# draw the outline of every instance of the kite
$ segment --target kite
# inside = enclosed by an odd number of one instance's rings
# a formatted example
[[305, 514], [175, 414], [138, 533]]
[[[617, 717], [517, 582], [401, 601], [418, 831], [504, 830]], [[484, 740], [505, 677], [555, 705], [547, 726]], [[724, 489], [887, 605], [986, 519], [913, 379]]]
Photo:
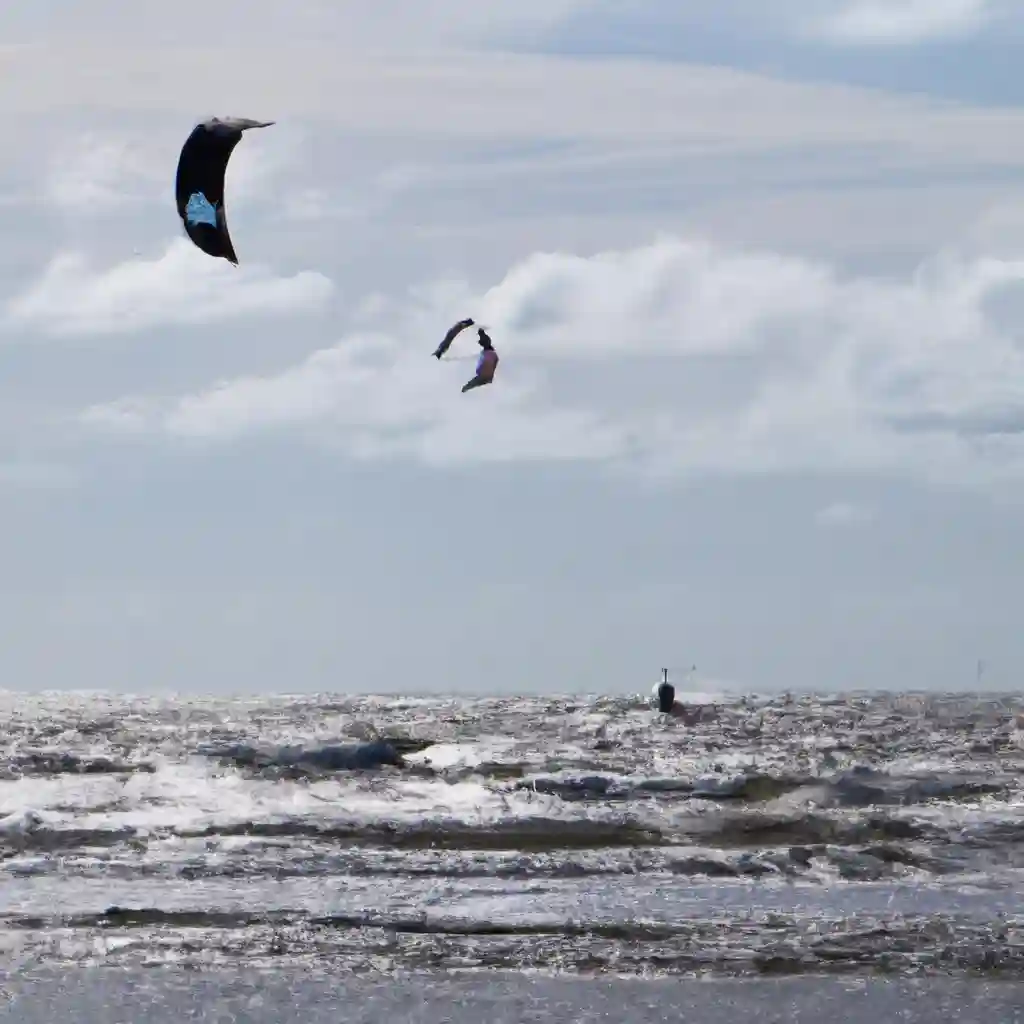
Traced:
[[438, 347], [433, 354], [439, 361], [446, 352], [447, 352], [455, 338], [464, 330], [474, 324], [473, 318], [466, 318], [453, 325], [449, 330]]
[[226, 259], [235, 266], [238, 262], [226, 223], [224, 192], [226, 170], [231, 154], [247, 129], [272, 126], [275, 122], [263, 122], [242, 118], [213, 118], [196, 125], [182, 147], [177, 170], [175, 191], [178, 214], [191, 241], [202, 251], [212, 257]]

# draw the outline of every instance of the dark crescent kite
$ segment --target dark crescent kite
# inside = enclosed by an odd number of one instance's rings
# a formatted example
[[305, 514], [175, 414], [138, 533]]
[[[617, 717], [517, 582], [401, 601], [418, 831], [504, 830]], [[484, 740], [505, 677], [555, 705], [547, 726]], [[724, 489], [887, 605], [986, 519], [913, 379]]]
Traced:
[[247, 129], [271, 126], [275, 122], [263, 122], [242, 118], [213, 118], [196, 125], [182, 147], [177, 168], [175, 193], [178, 214], [191, 241], [201, 250], [212, 257], [226, 259], [235, 266], [238, 262], [226, 223], [224, 192], [226, 170], [231, 154]]

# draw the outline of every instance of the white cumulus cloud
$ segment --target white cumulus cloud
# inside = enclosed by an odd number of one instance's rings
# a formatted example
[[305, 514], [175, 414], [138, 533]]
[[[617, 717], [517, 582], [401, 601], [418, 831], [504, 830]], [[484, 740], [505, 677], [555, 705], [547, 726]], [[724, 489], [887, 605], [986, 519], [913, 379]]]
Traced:
[[623, 429], [586, 410], [555, 408], [538, 401], [529, 384], [512, 381], [505, 389], [492, 388], [483, 402], [460, 394], [459, 383], [473, 374], [469, 363], [441, 367], [427, 354], [405, 350], [395, 341], [383, 336], [359, 336], [315, 353], [300, 364], [274, 376], [241, 378], [222, 382], [201, 393], [171, 400], [128, 398], [88, 409], [83, 418], [91, 425], [133, 434], [157, 430], [172, 436], [196, 440], [228, 440], [276, 430], [296, 430], [340, 441], [354, 458], [408, 455], [432, 463], [550, 459], [607, 458], [621, 453], [627, 444]]
[[135, 259], [104, 268], [93, 267], [81, 253], [62, 254], [52, 261], [40, 279], [26, 292], [9, 302], [6, 312], [6, 325], [58, 336], [87, 335], [136, 331], [171, 324], [203, 324], [240, 316], [293, 313], [320, 307], [333, 295], [333, 282], [318, 272], [304, 271], [287, 278], [276, 278], [269, 269], [255, 264], [235, 267], [202, 254], [184, 239], [178, 239], [156, 260]]
[[589, 257], [560, 253], [534, 254], [515, 267], [480, 300], [481, 315], [519, 348], [550, 356], [566, 355], [576, 359], [604, 358], [609, 355], [706, 354], [755, 346], [772, 330], [796, 331], [818, 307], [831, 279], [827, 269], [772, 254], [723, 250], [705, 242], [665, 238], [651, 245], [622, 252], [605, 252]]
[[[877, 474], [902, 474], [960, 483], [1024, 476], [1024, 353], [1015, 330], [1024, 309], [1024, 261], [936, 257], [904, 279], [843, 276], [825, 264], [775, 253], [732, 250], [697, 241], [664, 238], [647, 247], [588, 256], [530, 256], [480, 295], [450, 285], [420, 289], [390, 310], [391, 332], [355, 334], [276, 374], [229, 379], [195, 394], [176, 397], [129, 397], [88, 410], [89, 423], [220, 442], [275, 430], [339, 445], [360, 458], [399, 454], [433, 463], [551, 458], [601, 459], [666, 475], [851, 470]], [[503, 359], [494, 386], [462, 396], [458, 387], [472, 372], [471, 361], [437, 364], [429, 350], [449, 323], [467, 314], [488, 325]], [[476, 353], [471, 331], [452, 348], [466, 361]]]

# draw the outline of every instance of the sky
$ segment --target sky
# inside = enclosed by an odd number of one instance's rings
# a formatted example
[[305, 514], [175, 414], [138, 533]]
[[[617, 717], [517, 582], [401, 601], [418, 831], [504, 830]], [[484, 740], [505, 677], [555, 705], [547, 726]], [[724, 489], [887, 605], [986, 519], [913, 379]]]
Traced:
[[[1024, 9], [1009, 0], [495, 0], [290, 0], [178, 0], [173, 23], [156, 4], [94, 0], [86, 7], [43, 0], [0, 7], [5, 152], [0, 181], [0, 687], [154, 692], [647, 693], [664, 666], [702, 690], [972, 689], [1016, 689], [1024, 664], [1018, 609], [1024, 564], [1024, 90], [1017, 69]], [[239, 267], [206, 257], [185, 240], [172, 195], [179, 149], [195, 122], [217, 114], [275, 121], [244, 136], [228, 168], [226, 209]], [[449, 324], [467, 315], [488, 326], [502, 360], [493, 386], [461, 394], [478, 350], [467, 332], [441, 364], [430, 356]]]

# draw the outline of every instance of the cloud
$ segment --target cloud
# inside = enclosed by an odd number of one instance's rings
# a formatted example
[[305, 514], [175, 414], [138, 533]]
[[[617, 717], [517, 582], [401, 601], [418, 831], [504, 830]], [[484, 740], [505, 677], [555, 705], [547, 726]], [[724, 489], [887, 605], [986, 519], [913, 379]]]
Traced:
[[[83, 117], [83, 112], [102, 111], [104, 117], [180, 118], [183, 122], [212, 113], [237, 113], [277, 120], [277, 128], [305, 122], [320, 132], [362, 133], [382, 137], [538, 143], [588, 141], [627, 147], [647, 142], [731, 146], [749, 151], [787, 145], [887, 145], [952, 154], [968, 149], [1010, 160], [1020, 155], [1023, 114], [1009, 110], [979, 118], [974, 111], [924, 99], [819, 83], [808, 86], [725, 68], [618, 59], [579, 60], [526, 54], [434, 51], [399, 55], [367, 49], [341, 57], [331, 35], [307, 41], [292, 33], [281, 39], [246, 46], [238, 42], [201, 50], [189, 44], [156, 45], [151, 37], [134, 47], [93, 37], [12, 47], [3, 57], [10, 86], [0, 98], [5, 115], [32, 117], [26, 131], [57, 116]], [[260, 144], [272, 147], [268, 130]]]
[[43, 199], [65, 213], [88, 216], [106, 216], [111, 212], [153, 197], [159, 187], [166, 189], [166, 170], [134, 140], [109, 138], [86, 133], [67, 143], [63, 140], [52, 160], [50, 168], [43, 181]]
[[10, 302], [5, 313], [7, 328], [32, 329], [54, 336], [94, 335], [137, 331], [170, 324], [204, 324], [244, 316], [293, 313], [322, 307], [333, 294], [333, 282], [318, 272], [305, 271], [288, 278], [276, 278], [267, 268], [257, 265], [231, 266], [203, 255], [184, 239], [177, 239], [158, 260], [133, 259], [105, 269], [93, 268], [82, 254], [72, 253], [57, 256], [30, 290]]
[[[964, 260], [942, 253], [905, 279], [844, 277], [825, 264], [775, 253], [732, 250], [701, 241], [666, 238], [638, 249], [585, 256], [538, 254], [511, 268], [502, 281], [478, 295], [454, 283], [417, 289], [387, 309], [391, 333], [357, 333], [277, 374], [236, 378], [181, 398], [131, 397], [93, 407], [84, 416], [91, 425], [216, 443], [277, 432], [337, 445], [357, 459], [401, 455], [434, 464], [546, 458], [595, 459], [661, 476], [793, 472], [895, 474], [959, 484], [1024, 477], [1024, 351], [1015, 329], [1024, 305], [1024, 262], [992, 259]], [[503, 359], [495, 386], [465, 395], [458, 393], [472, 363], [438, 364], [428, 353], [447, 324], [468, 313], [490, 327]], [[464, 334], [453, 350], [472, 360], [474, 342]]]
[[967, 36], [980, 29], [993, 14], [993, 5], [987, 0], [853, 0], [822, 25], [825, 35], [837, 42], [859, 45], [885, 45], [900, 46]]
[[469, 379], [472, 368], [441, 367], [423, 351], [410, 354], [395, 339], [365, 334], [318, 352], [277, 376], [242, 378], [224, 382], [203, 392], [171, 401], [129, 398], [87, 409], [82, 418], [88, 425], [139, 435], [155, 429], [183, 439], [223, 441], [279, 431], [297, 431], [342, 443], [352, 457], [364, 459], [406, 455], [433, 464], [491, 461], [604, 459], [618, 455], [627, 447], [623, 429], [603, 421], [600, 415], [578, 410], [547, 407], [536, 402], [532, 387], [513, 382], [505, 390], [492, 389], [489, 402], [475, 402], [460, 393], [456, 375]]
[[652, 245], [623, 252], [605, 252], [589, 258], [563, 253], [534, 254], [510, 271], [502, 282], [482, 296], [479, 314], [513, 340], [517, 348], [550, 357], [565, 355], [581, 360], [601, 359], [610, 355], [707, 354], [757, 347], [765, 330], [799, 330], [803, 318], [814, 312], [822, 289], [829, 285], [828, 271], [797, 260], [786, 260], [773, 254], [725, 251], [706, 243], [665, 239]]
[[836, 502], [819, 510], [816, 516], [816, 520], [819, 525], [827, 527], [849, 527], [863, 525], [872, 521], [874, 517], [873, 511], [865, 506], [846, 502]]

